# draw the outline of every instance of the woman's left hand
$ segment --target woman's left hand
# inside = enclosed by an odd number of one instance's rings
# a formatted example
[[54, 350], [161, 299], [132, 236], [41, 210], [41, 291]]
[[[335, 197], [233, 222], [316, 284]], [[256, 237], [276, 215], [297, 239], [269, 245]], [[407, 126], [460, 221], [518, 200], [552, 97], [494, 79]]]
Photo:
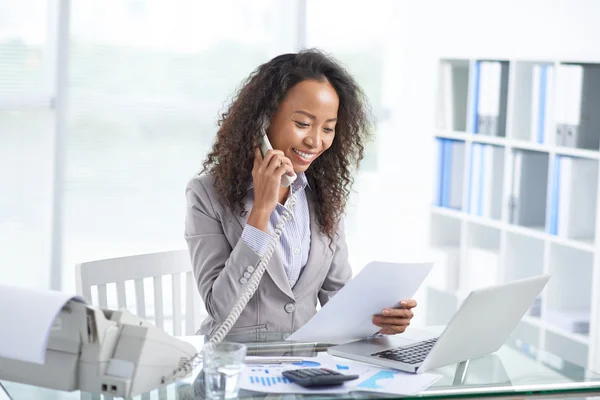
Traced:
[[395, 334], [404, 332], [409, 325], [410, 321], [414, 314], [411, 309], [417, 306], [417, 301], [410, 299], [400, 301], [400, 306], [397, 308], [387, 308], [383, 310], [381, 314], [375, 315], [373, 317], [373, 324], [382, 328], [378, 333], [385, 334]]

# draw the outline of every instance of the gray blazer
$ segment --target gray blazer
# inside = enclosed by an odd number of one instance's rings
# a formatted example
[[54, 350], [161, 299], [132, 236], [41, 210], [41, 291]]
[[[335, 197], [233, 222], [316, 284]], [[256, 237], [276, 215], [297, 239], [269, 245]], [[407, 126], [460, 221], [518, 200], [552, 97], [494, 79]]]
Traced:
[[[185, 237], [189, 248], [194, 273], [200, 293], [209, 316], [202, 323], [199, 334], [212, 334], [226, 318], [235, 302], [246, 288], [240, 281], [244, 273], [257, 265], [260, 260], [259, 256], [240, 238], [248, 216], [241, 217], [222, 202], [214, 187], [214, 177], [210, 175], [195, 176], [186, 187], [187, 208], [185, 224]], [[261, 332], [293, 332], [308, 321], [316, 312], [317, 300], [323, 305], [352, 277], [344, 231], [343, 222], [340, 222], [331, 250], [328, 237], [320, 233], [315, 218], [314, 199], [308, 187], [306, 187], [311, 219], [311, 246], [307, 263], [293, 289], [289, 285], [279, 252], [274, 252], [256, 292], [232, 329], [230, 333]]]

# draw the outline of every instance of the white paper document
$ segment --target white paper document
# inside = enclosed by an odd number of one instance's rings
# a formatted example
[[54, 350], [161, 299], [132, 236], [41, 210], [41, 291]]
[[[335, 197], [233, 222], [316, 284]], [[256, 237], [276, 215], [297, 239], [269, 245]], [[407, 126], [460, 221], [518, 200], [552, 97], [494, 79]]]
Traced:
[[3, 327], [0, 331], [0, 357], [4, 357], [34, 363], [43, 364], [45, 358], [47, 341], [56, 316], [67, 302], [72, 299], [84, 302], [83, 298], [55, 291], [40, 291], [32, 289], [0, 285], [0, 320]]
[[[266, 364], [246, 364], [241, 377], [240, 388], [254, 392], [288, 394], [341, 394], [356, 391], [408, 395], [415, 394], [425, 389], [438, 380], [442, 376], [430, 373], [418, 374], [412, 374], [394, 370], [379, 368], [365, 363], [355, 362], [332, 356], [321, 352], [318, 357], [305, 357], [301, 363], [272, 365]], [[359, 378], [334, 387], [320, 387], [306, 388], [290, 381], [282, 375], [283, 370], [298, 369], [300, 368], [326, 368], [350, 375], [357, 374]]]
[[371, 336], [380, 329], [372, 323], [373, 314], [380, 314], [383, 309], [399, 305], [400, 300], [412, 298], [417, 290], [431, 270], [433, 262], [413, 263], [403, 263], [371, 262], [355, 277], [350, 281], [310, 320], [287, 339], [291, 341], [316, 341], [336, 344], [365, 338]]

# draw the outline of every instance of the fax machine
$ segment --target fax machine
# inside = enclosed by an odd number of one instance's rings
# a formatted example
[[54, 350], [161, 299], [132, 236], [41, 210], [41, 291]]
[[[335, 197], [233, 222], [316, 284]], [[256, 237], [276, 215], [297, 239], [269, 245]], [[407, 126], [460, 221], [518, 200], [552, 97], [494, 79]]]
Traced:
[[128, 397], [149, 391], [165, 384], [176, 368], [194, 356], [196, 352], [194, 346], [171, 336], [125, 310], [116, 311], [99, 309], [75, 300], [70, 300], [64, 306], [54, 321], [47, 344], [44, 364], [38, 364], [0, 357], [0, 379], [67, 391], [79, 390], [87, 392], [108, 394], [112, 396]]

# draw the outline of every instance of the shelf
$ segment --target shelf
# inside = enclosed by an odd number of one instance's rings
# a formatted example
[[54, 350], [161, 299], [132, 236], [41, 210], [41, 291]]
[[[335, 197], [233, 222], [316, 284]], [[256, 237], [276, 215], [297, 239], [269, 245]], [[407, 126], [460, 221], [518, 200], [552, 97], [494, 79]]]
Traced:
[[502, 137], [498, 137], [475, 134], [470, 133], [461, 131], [442, 131], [440, 130], [436, 132], [435, 136], [439, 138], [443, 138], [466, 141], [474, 142], [479, 143], [490, 144], [498, 146], [506, 146], [508, 142], [506, 138]]
[[543, 328], [544, 326], [543, 320], [542, 322], [539, 317], [534, 317], [529, 315], [525, 315], [522, 319], [522, 323], [523, 322], [529, 325], [539, 328]]
[[530, 346], [539, 347], [540, 339], [541, 326], [530, 322], [528, 318], [524, 317], [517, 325], [511, 334], [511, 336], [525, 343]]
[[431, 209], [432, 214], [443, 216], [459, 220], [464, 220], [475, 224], [500, 230], [504, 230], [524, 237], [536, 239], [540, 241], [547, 241], [567, 247], [583, 251], [592, 253], [596, 251], [596, 245], [592, 242], [558, 237], [545, 232], [545, 227], [541, 226], [533, 227], [527, 227], [504, 223], [500, 221], [491, 220], [488, 218], [470, 215], [462, 211], [433, 206]]
[[456, 245], [440, 245], [440, 246], [429, 249], [433, 263], [433, 268], [423, 283], [423, 286], [435, 288], [439, 290], [453, 292], [457, 287], [457, 279], [460, 262], [460, 246]]
[[558, 332], [564, 331], [585, 336], [588, 334], [591, 317], [593, 262], [593, 254], [555, 244], [551, 244], [549, 258], [549, 272], [553, 275], [546, 288], [547, 292], [546, 300], [547, 306], [543, 310], [543, 320], [549, 327], [553, 326], [559, 328]]
[[544, 270], [543, 262], [544, 258], [544, 242], [531, 237], [519, 235], [512, 233], [508, 233], [506, 237], [506, 249], [504, 270], [503, 281], [505, 282], [522, 279], [542, 274]]
[[586, 241], [570, 239], [563, 238], [552, 235], [546, 235], [551, 243], [560, 245], [583, 251], [593, 253], [596, 251], [596, 247], [593, 241]]
[[549, 331], [561, 336], [567, 339], [578, 343], [584, 345], [589, 345], [589, 336], [581, 334], [573, 333], [554, 325], [550, 323], [544, 323], [543, 325], [545, 329]]
[[447, 208], [433, 205], [431, 210], [434, 214], [445, 217], [457, 219], [461, 219], [465, 218], [466, 214], [461, 211]]
[[545, 349], [552, 354], [560, 357], [563, 359], [580, 366], [586, 366], [588, 359], [588, 347], [587, 343], [581, 343], [554, 331], [548, 330], [545, 336]]
[[545, 322], [538, 317], [537, 317], [527, 315], [523, 317], [522, 322], [532, 326], [550, 331], [567, 339], [584, 345], [589, 345], [589, 337], [586, 335], [578, 334], [570, 332], [561, 328]]
[[500, 253], [501, 232], [494, 228], [487, 227], [472, 223], [468, 223], [467, 227], [465, 260], [461, 264], [459, 280], [459, 288], [463, 291], [468, 292], [475, 289], [495, 285], [498, 281]]
[[454, 247], [460, 247], [461, 228], [461, 224], [460, 220], [450, 215], [445, 214], [453, 210], [444, 210], [446, 212], [442, 214], [433, 214], [430, 221], [431, 226], [430, 235], [430, 239], [431, 247], [435, 248]]
[[[437, 322], [448, 321], [471, 288], [549, 273], [553, 276], [513, 332], [514, 337], [575, 363], [600, 370], [600, 337], [592, 337], [588, 329], [600, 323], [596, 302], [600, 288], [600, 247], [598, 206], [600, 202], [600, 106], [600, 61], [594, 64], [542, 59], [517, 59], [490, 63], [477, 59], [459, 60], [450, 58], [441, 61], [440, 82], [446, 82], [438, 88], [437, 121], [433, 135], [439, 142], [447, 141], [461, 147], [456, 154], [462, 163], [450, 167], [456, 185], [446, 186], [458, 189], [451, 196], [455, 200], [444, 204], [437, 202], [431, 209], [432, 229], [444, 232], [431, 232], [432, 245], [446, 247], [460, 266], [448, 270], [456, 271], [457, 292], [453, 287], [431, 288], [428, 293], [433, 300], [433, 314]], [[443, 282], [455, 282], [448, 275]], [[566, 361], [561, 368], [571, 368]], [[462, 76], [457, 82], [455, 72]]]
[[511, 147], [517, 149], [528, 150], [545, 153], [551, 153], [593, 160], [600, 160], [600, 151], [545, 144], [540, 144], [516, 138], [510, 139], [503, 137], [495, 137], [475, 134], [459, 131], [435, 131], [435, 137], [459, 140], [468, 142], [483, 143], [498, 146]]
[[428, 309], [426, 317], [426, 325], [433, 326], [447, 325], [458, 309], [460, 303], [455, 292], [444, 290], [437, 288], [427, 287], [426, 294], [427, 297], [426, 302]]

